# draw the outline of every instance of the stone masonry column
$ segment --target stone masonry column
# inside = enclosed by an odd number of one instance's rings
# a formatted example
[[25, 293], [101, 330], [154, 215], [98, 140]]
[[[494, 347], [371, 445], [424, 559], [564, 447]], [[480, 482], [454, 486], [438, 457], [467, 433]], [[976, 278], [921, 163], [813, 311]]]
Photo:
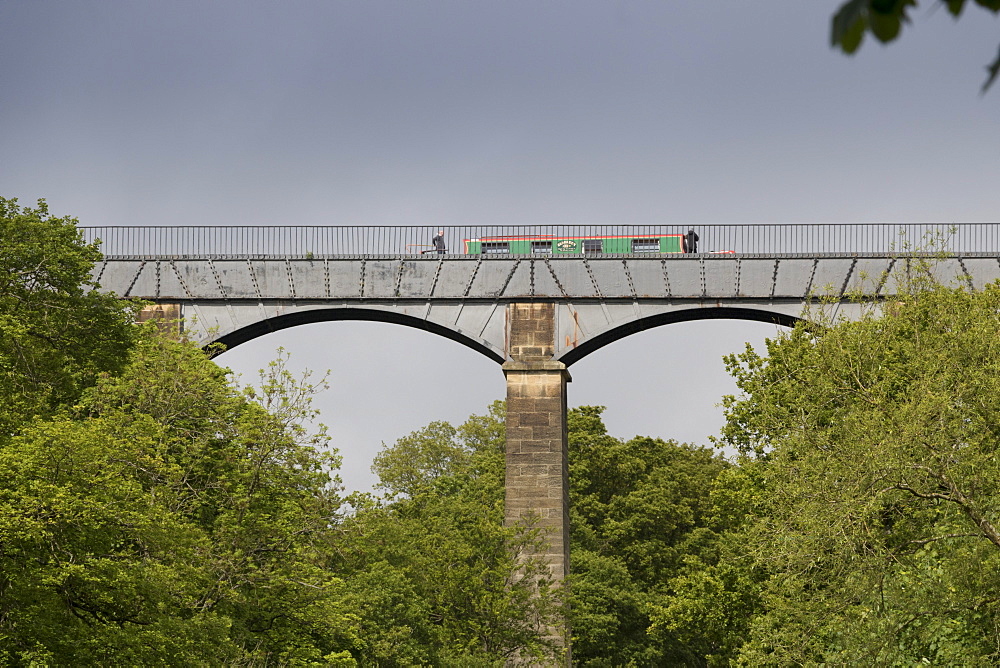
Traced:
[[177, 336], [183, 331], [181, 307], [178, 303], [157, 303], [148, 305], [140, 310], [137, 315], [136, 322], [141, 323], [149, 321], [154, 321], [161, 332], [171, 336]]
[[[503, 366], [507, 384], [506, 451], [506, 524], [510, 526], [530, 517], [543, 532], [546, 545], [539, 554], [525, 555], [540, 558], [548, 564], [552, 580], [562, 584], [569, 571], [569, 523], [567, 438], [566, 415], [567, 408], [566, 383], [571, 379], [564, 364], [551, 360], [555, 347], [555, 305], [548, 303], [515, 303], [508, 306], [508, 360]], [[547, 635], [565, 649], [565, 657], [559, 664], [569, 665], [569, 631], [567, 623], [548, 629]]]

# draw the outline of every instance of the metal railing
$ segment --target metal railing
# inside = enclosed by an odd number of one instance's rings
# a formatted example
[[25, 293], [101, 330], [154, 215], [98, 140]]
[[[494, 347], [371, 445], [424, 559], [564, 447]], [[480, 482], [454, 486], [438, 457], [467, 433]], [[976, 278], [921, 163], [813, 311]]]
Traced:
[[465, 254], [465, 241], [504, 237], [630, 237], [638, 240], [665, 235], [681, 235], [693, 228], [699, 237], [698, 250], [703, 253], [732, 252], [743, 254], [881, 254], [914, 250], [946, 252], [956, 254], [1000, 254], [1000, 223], [879, 223], [851, 224], [766, 224], [681, 226], [677, 225], [580, 225], [454, 226], [251, 226], [113, 226], [80, 228], [87, 243], [99, 240], [105, 257], [273, 257], [318, 258], [365, 255], [418, 255], [435, 252], [431, 240], [442, 229], [448, 254]]

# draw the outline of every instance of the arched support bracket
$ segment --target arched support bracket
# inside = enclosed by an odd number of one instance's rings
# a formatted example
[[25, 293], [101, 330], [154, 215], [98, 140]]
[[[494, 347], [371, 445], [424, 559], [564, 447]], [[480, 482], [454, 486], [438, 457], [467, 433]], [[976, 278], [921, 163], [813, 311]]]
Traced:
[[791, 327], [801, 318], [803, 302], [758, 306], [737, 304], [724, 306], [680, 305], [659, 305], [645, 308], [643, 313], [636, 313], [632, 305], [625, 305], [615, 310], [614, 306], [589, 304], [574, 306], [567, 305], [567, 309], [560, 311], [560, 326], [563, 336], [554, 359], [569, 366], [591, 353], [609, 344], [633, 334], [660, 326], [697, 320], [726, 319], [756, 321]]
[[221, 343], [229, 349], [269, 333], [305, 324], [336, 321], [378, 321], [407, 326], [439, 335], [471, 348], [498, 363], [504, 363], [504, 309], [493, 304], [479, 305], [461, 305], [393, 304], [344, 305], [318, 304], [291, 304], [239, 305], [203, 302], [196, 304], [181, 304], [186, 330], [199, 344]]

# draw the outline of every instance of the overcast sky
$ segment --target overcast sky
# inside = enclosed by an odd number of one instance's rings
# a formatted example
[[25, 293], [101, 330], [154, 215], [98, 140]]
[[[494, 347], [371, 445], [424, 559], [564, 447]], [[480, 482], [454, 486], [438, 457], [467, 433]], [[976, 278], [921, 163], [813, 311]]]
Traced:
[[[998, 20], [973, 5], [957, 23], [936, 3], [923, 3], [900, 41], [887, 48], [870, 42], [852, 59], [829, 49], [829, 23], [840, 1], [793, 0], [519, 1], [178, 1], [0, 0], [0, 195], [30, 203], [43, 196], [57, 215], [75, 215], [83, 225], [360, 225], [715, 223], [995, 221], [1000, 217], [1000, 87], [982, 97], [978, 92], [1000, 40]], [[285, 330], [235, 348], [218, 359], [248, 378], [284, 345], [298, 368], [331, 369], [332, 388], [317, 403], [345, 460], [343, 475], [349, 488], [368, 488], [370, 459], [381, 445], [439, 418], [457, 423], [505, 394], [499, 365], [456, 343], [395, 324], [335, 322]], [[776, 328], [758, 323], [708, 321], [667, 326], [618, 341], [573, 365], [570, 404], [606, 404], [608, 426], [618, 437], [645, 434], [702, 443], [722, 425], [718, 400], [735, 389], [722, 368], [721, 355], [774, 334]]]

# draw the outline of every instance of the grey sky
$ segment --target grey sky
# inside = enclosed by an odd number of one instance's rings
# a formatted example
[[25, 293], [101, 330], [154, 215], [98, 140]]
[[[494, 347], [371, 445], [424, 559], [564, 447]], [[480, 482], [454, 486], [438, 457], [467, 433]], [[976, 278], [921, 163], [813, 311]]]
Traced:
[[[982, 97], [977, 93], [1000, 38], [996, 19], [974, 6], [958, 23], [932, 4], [920, 9], [901, 40], [887, 49], [869, 42], [851, 59], [828, 47], [829, 20], [840, 0], [567, 2], [199, 1], [161, 3], [6, 0], [0, 4], [0, 194], [28, 203], [45, 196], [56, 213], [76, 215], [84, 225], [667, 223], [953, 221], [997, 221], [1000, 88]], [[266, 363], [278, 344], [290, 348], [296, 365], [333, 369], [334, 390], [320, 400], [323, 414], [345, 455], [348, 484], [364, 488], [372, 449], [434, 419], [460, 420], [503, 394], [502, 375], [496, 365], [457, 344], [406, 328], [368, 323], [330, 323], [284, 331], [235, 349], [219, 359], [245, 374]], [[642, 433], [702, 442], [719, 427], [718, 396], [732, 390], [718, 358], [747, 340], [758, 342], [775, 329], [755, 323], [704, 322], [666, 327], [618, 342], [574, 365], [570, 402], [608, 404], [608, 422], [616, 436]]]

